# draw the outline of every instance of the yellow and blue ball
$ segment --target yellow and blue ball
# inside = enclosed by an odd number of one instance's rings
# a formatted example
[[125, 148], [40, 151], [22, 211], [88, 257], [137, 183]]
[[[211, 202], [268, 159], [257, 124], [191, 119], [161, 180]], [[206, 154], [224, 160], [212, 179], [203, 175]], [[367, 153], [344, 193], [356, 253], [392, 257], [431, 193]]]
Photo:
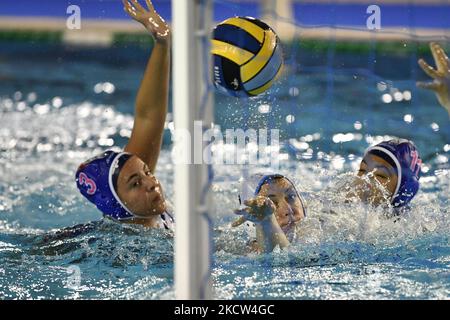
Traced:
[[269, 89], [275, 81], [281, 72], [283, 64], [283, 57], [279, 38], [275, 32], [265, 23], [257, 19], [250, 17], [232, 17], [218, 24], [213, 32], [211, 47], [211, 52], [213, 56], [213, 81], [216, 88], [221, 92], [238, 97], [246, 97], [259, 95]]

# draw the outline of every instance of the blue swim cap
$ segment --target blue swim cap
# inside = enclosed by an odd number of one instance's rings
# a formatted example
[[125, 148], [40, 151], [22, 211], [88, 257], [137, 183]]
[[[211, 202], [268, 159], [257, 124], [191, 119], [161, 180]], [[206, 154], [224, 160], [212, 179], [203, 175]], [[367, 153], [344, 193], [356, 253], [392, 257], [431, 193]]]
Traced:
[[117, 178], [120, 170], [128, 159], [133, 155], [125, 152], [119, 153], [109, 150], [101, 154], [82, 163], [77, 170], [76, 177], [77, 186], [81, 193], [101, 211], [106, 216], [119, 220], [124, 220], [129, 219], [135, 216], [122, 202], [116, 192], [117, 186]]
[[419, 190], [419, 181], [420, 177], [422, 160], [420, 159], [419, 154], [414, 144], [410, 141], [403, 139], [392, 139], [394, 140], [384, 141], [374, 146], [367, 149], [366, 153], [377, 155], [393, 165], [397, 172], [398, 180], [394, 195], [391, 202], [394, 207], [399, 208], [408, 204], [413, 198]]

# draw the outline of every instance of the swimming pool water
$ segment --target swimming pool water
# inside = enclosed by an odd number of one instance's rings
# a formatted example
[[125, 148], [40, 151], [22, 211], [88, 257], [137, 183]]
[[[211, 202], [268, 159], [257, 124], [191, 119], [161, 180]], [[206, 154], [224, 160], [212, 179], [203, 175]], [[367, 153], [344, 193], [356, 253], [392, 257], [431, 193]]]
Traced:
[[[239, 166], [215, 166], [213, 190], [215, 202], [214, 261], [213, 273], [215, 298], [230, 299], [274, 298], [281, 299], [450, 299], [449, 190], [450, 121], [444, 109], [440, 107], [432, 94], [414, 88], [415, 80], [426, 78], [418, 69], [413, 55], [362, 54], [335, 52], [331, 58], [329, 52], [299, 50], [288, 55], [286, 74], [268, 96], [253, 100], [238, 100], [216, 95], [216, 123], [223, 128], [280, 128], [283, 156], [280, 170], [302, 186], [307, 198], [310, 214], [300, 225], [296, 242], [287, 250], [266, 255], [255, 255], [246, 248], [247, 232], [244, 228], [232, 229], [228, 226], [234, 217], [229, 209], [237, 206]], [[71, 298], [169, 299], [173, 299], [173, 239], [170, 233], [101, 221], [100, 213], [79, 195], [74, 182], [74, 171], [79, 163], [113, 144], [123, 146], [131, 130], [133, 102], [148, 54], [143, 48], [77, 49], [58, 46], [0, 43], [0, 50], [0, 237], [0, 299], [54, 299]], [[414, 201], [411, 212], [395, 222], [384, 218], [382, 210], [342, 202], [336, 190], [357, 166], [366, 147], [386, 137], [412, 138], [420, 150], [425, 169], [421, 181], [421, 190]], [[173, 166], [170, 160], [170, 132], [168, 128], [157, 172], [169, 199], [173, 199]], [[54, 232], [62, 228], [93, 222], [71, 234], [61, 236]], [[384, 104], [382, 95], [401, 91], [403, 100]], [[261, 171], [263, 167], [251, 166], [251, 172]]]

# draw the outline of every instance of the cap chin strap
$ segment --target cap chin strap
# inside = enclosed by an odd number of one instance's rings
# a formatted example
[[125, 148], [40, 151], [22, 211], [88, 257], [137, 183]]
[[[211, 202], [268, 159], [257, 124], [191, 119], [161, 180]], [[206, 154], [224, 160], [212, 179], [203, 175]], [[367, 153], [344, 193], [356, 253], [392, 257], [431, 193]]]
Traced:
[[393, 194], [391, 204], [395, 203], [394, 202], [394, 199], [398, 196], [398, 192], [400, 188], [402, 177], [402, 169], [400, 164], [398, 160], [392, 152], [387, 149], [383, 147], [377, 146], [375, 146], [368, 149], [365, 154], [366, 155], [372, 150], [377, 150], [382, 152], [389, 156], [396, 165], [397, 169], [398, 176], [397, 179], [397, 183], [395, 191]]
[[112, 178], [115, 169], [121, 156], [131, 153], [123, 152], [118, 154], [117, 154], [115, 158], [113, 160], [109, 170], [108, 179], [108, 184], [111, 191], [115, 199], [127, 212], [130, 216], [131, 217], [122, 218], [118, 220], [127, 220], [135, 218], [147, 219], [151, 219], [151, 217], [142, 216], [135, 214], [128, 209], [127, 207], [121, 200], [117, 194], [114, 187]]

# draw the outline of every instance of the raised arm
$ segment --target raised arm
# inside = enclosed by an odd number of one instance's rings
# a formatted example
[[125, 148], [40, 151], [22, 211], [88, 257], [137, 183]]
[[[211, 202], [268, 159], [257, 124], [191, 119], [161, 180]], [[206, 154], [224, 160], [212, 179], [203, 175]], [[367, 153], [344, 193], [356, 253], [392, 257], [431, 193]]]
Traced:
[[417, 85], [418, 87], [428, 89], [434, 91], [439, 102], [448, 112], [450, 118], [450, 63], [449, 59], [440, 45], [434, 42], [430, 43], [430, 48], [434, 58], [435, 62], [437, 68], [435, 69], [429, 65], [421, 58], [418, 62], [420, 66], [426, 74], [430, 76], [434, 80], [431, 82], [418, 82]]
[[151, 1], [146, 0], [148, 10], [141, 6], [137, 0], [122, 0], [124, 6], [124, 10], [135, 20], [141, 23], [150, 33], [154, 37], [155, 43], [136, 97], [134, 125], [130, 139], [124, 150], [140, 157], [149, 167], [152, 173], [154, 172], [159, 155], [162, 142], [165, 120], [168, 107], [169, 78], [170, 72], [170, 46], [171, 36], [169, 27], [166, 23], [155, 10]]

